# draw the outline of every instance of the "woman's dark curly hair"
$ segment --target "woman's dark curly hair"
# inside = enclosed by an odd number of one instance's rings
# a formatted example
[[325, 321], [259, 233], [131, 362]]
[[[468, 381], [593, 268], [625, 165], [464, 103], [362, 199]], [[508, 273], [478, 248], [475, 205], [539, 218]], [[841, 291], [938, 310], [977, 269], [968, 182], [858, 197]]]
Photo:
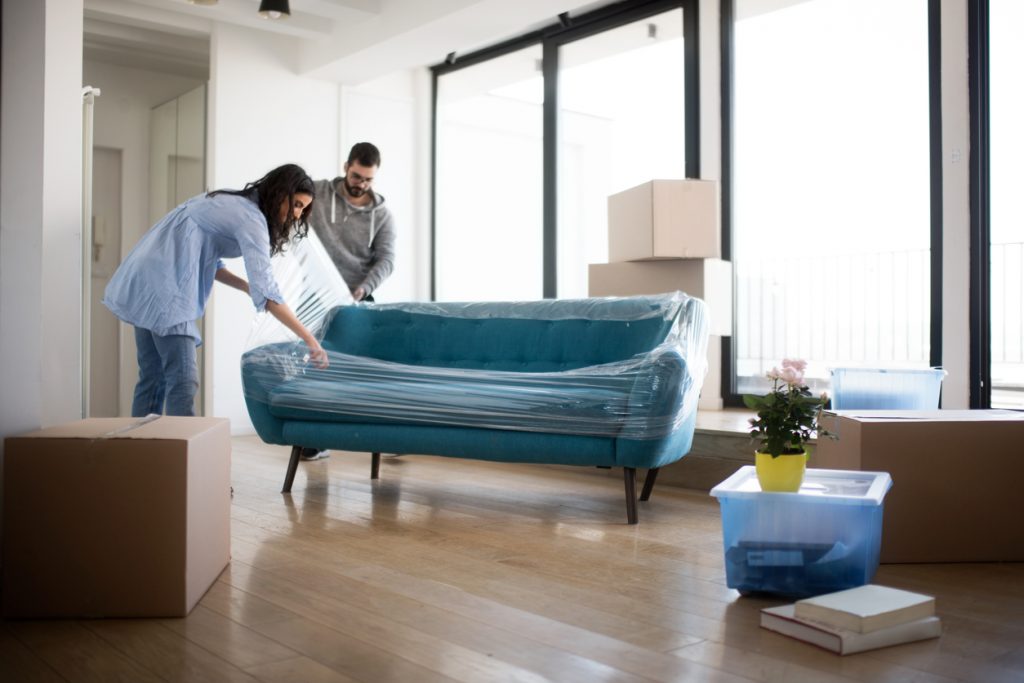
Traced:
[[312, 179], [300, 166], [293, 164], [285, 164], [274, 169], [258, 180], [247, 183], [242, 190], [218, 190], [210, 193], [206, 196], [221, 194], [248, 195], [255, 191], [257, 203], [267, 222], [268, 226], [272, 256], [284, 251], [284, 247], [293, 236], [298, 239], [304, 238], [308, 232], [308, 217], [311, 211], [312, 202], [304, 208], [299, 218], [295, 219], [292, 210], [287, 211], [284, 223], [280, 218], [281, 205], [286, 202], [289, 208], [293, 205], [295, 194], [303, 193], [315, 197], [314, 185]]

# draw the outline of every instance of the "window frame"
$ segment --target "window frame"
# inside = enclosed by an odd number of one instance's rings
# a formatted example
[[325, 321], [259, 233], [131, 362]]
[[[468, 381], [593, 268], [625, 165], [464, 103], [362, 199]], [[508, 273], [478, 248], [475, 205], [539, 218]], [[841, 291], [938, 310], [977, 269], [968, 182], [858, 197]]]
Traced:
[[989, 151], [990, 139], [989, 110], [990, 97], [989, 26], [989, 0], [968, 0], [968, 72], [970, 135], [969, 175], [970, 191], [970, 242], [969, 309], [970, 339], [969, 364], [969, 407], [973, 409], [986, 409], [991, 407], [991, 256]]
[[446, 74], [481, 63], [539, 43], [542, 47], [542, 74], [544, 79], [543, 130], [543, 298], [557, 298], [558, 178], [558, 103], [559, 47], [678, 7], [683, 13], [684, 58], [685, 174], [687, 178], [700, 178], [700, 157], [698, 0], [624, 0], [577, 16], [568, 15], [550, 25], [492, 46], [463, 55], [453, 53], [442, 63], [430, 67], [432, 76], [431, 109], [431, 156], [430, 301], [436, 301], [437, 231], [437, 107], [438, 79]]

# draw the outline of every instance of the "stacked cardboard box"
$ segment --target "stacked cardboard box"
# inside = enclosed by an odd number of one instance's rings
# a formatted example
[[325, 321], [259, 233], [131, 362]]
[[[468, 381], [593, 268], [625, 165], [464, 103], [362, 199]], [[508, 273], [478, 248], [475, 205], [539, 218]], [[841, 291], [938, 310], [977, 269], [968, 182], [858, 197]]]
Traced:
[[720, 208], [718, 182], [688, 179], [684, 180], [654, 180], [610, 196], [608, 202], [609, 263], [589, 265], [589, 296], [624, 296], [661, 293], [679, 290], [704, 300], [708, 306], [711, 336], [727, 336], [731, 334], [732, 310], [732, 264], [721, 260]]

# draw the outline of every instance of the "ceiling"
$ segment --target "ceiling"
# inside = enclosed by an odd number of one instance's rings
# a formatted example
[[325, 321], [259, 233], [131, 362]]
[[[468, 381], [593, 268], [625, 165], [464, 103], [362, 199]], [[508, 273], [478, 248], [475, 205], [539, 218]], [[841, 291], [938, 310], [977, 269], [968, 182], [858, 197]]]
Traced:
[[467, 52], [557, 22], [558, 13], [581, 13], [610, 2], [603, 0], [290, 0], [291, 16], [280, 20], [262, 19], [258, 14], [259, 0], [219, 0], [213, 5], [194, 5], [186, 0], [84, 0], [84, 55], [86, 59], [206, 79], [209, 74], [210, 38], [226, 26], [251, 31], [254, 41], [262, 35], [293, 42], [300, 74], [354, 85], [404, 69], [440, 63], [449, 52]]

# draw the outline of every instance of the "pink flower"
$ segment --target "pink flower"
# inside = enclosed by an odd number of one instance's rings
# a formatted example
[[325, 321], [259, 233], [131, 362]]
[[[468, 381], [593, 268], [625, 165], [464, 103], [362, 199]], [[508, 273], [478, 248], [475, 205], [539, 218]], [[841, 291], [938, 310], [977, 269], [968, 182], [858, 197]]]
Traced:
[[790, 385], [798, 385], [802, 383], [803, 379], [803, 373], [794, 367], [790, 366], [784, 366], [782, 370], [779, 373], [779, 379]]
[[777, 368], [773, 367], [771, 370], [766, 373], [766, 377], [771, 380], [781, 379], [781, 371]]
[[782, 364], [783, 368], [792, 368], [801, 374], [806, 371], [807, 361], [800, 359], [783, 359]]

